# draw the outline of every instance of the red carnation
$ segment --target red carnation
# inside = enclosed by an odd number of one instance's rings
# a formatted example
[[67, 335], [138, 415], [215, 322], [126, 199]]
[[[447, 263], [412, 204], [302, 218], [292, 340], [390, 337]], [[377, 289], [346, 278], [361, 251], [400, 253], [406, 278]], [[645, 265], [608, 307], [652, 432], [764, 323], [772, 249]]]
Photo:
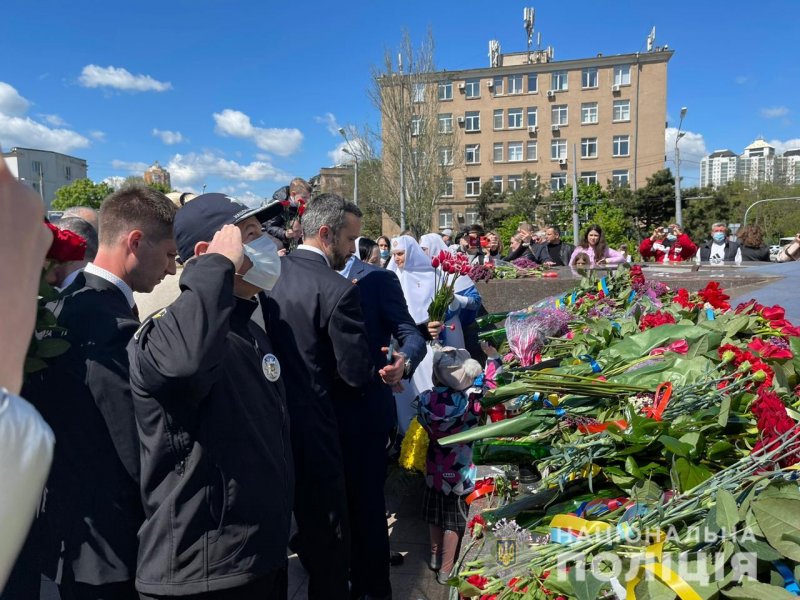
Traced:
[[719, 283], [715, 281], [710, 281], [704, 289], [698, 292], [698, 296], [706, 303], [707, 303], [716, 309], [727, 310], [731, 308], [729, 303], [726, 301], [730, 299], [730, 296], [724, 293]]
[[[751, 406], [751, 411], [757, 419], [757, 425], [761, 437], [754, 447], [753, 452], [763, 449], [770, 450], [774, 448], [779, 438], [796, 427], [795, 422], [788, 416], [785, 405], [773, 391], [763, 388], [758, 389], [757, 398]], [[780, 457], [780, 463], [782, 467], [787, 467], [798, 462], [800, 458], [796, 452]]]
[[489, 579], [478, 574], [474, 574], [466, 578], [466, 582], [475, 587], [479, 589], [484, 589], [489, 582]]
[[673, 302], [680, 304], [684, 308], [691, 310], [691, 309], [695, 308], [695, 303], [691, 302], [689, 292], [684, 288], [679, 288], [673, 300]]
[[49, 223], [45, 224], [51, 231], [53, 235], [53, 241], [46, 257], [48, 259], [60, 262], [81, 261], [85, 259], [86, 246], [86, 242], [84, 238], [70, 231], [60, 229]]
[[676, 323], [675, 318], [668, 312], [657, 311], [657, 312], [642, 316], [639, 323], [641, 331], [668, 324], [672, 324]]

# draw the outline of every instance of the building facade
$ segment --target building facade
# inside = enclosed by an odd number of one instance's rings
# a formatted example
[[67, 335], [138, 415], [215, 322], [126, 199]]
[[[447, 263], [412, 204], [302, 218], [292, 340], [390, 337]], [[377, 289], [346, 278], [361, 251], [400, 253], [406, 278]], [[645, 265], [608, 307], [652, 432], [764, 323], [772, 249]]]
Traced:
[[781, 157], [776, 155], [775, 148], [762, 139], [759, 138], [745, 148], [740, 156], [729, 150], [716, 151], [701, 160], [701, 169], [700, 186], [720, 187], [731, 181], [740, 181], [750, 186], [756, 186], [760, 183], [777, 183], [785, 185], [800, 184], [800, 149], [787, 150]]
[[41, 197], [46, 209], [49, 210], [54, 199], [56, 190], [79, 179], [87, 178], [87, 162], [83, 159], [49, 151], [14, 147], [8, 152], [2, 153], [2, 157], [8, 165], [11, 172], [16, 178], [35, 190]]
[[[443, 71], [432, 75], [427, 85], [436, 86], [439, 133], [445, 133], [457, 128], [459, 146], [453, 149], [464, 156], [439, 155], [440, 164], [456, 164], [442, 186], [433, 223], [441, 229], [469, 224], [476, 220], [475, 201], [485, 181], [492, 181], [498, 190], [512, 192], [524, 185], [523, 176], [526, 172], [550, 189], [559, 190], [572, 181], [573, 170], [579, 181], [590, 183], [628, 185], [634, 189], [645, 184], [647, 178], [664, 167], [667, 64], [674, 52], [661, 48], [649, 52], [560, 61], [555, 61], [551, 50], [496, 55], [491, 67], [457, 71]], [[420, 89], [411, 94], [419, 98], [429, 97]], [[412, 137], [418, 124], [411, 123]], [[387, 141], [384, 119], [384, 146]]]
[[144, 173], [143, 177], [146, 184], [150, 185], [155, 184], [163, 185], [171, 189], [170, 172], [163, 167], [159, 165], [158, 161], [155, 161]]

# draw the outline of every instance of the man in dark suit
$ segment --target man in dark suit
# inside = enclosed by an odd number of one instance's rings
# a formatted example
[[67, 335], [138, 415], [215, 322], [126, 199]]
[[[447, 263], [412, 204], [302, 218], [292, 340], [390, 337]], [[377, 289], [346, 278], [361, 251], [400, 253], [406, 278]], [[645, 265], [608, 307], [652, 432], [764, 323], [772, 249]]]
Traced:
[[[384, 487], [387, 462], [387, 442], [396, 424], [395, 403], [390, 386], [385, 383], [396, 384], [403, 378], [409, 378], [426, 353], [425, 342], [409, 313], [399, 281], [394, 273], [368, 264], [352, 257], [341, 274], [358, 286], [371, 357], [375, 365], [386, 365], [381, 372], [383, 381], [374, 380], [361, 389], [348, 388], [342, 381], [337, 381], [334, 394], [343, 452], [351, 529], [351, 598], [391, 598], [388, 531], [386, 526]], [[400, 345], [389, 365], [387, 355], [391, 337]]]
[[323, 194], [309, 202], [302, 219], [304, 243], [281, 261], [281, 276], [264, 304], [265, 323], [284, 372], [296, 480], [294, 512], [298, 527], [297, 551], [309, 573], [308, 597], [312, 599], [345, 600], [349, 598], [348, 571], [349, 532], [343, 461], [332, 391], [334, 381], [340, 379], [350, 387], [363, 388], [378, 377], [369, 350], [357, 287], [337, 273], [355, 251], [355, 241], [359, 235], [362, 214], [356, 206], [333, 194]]
[[100, 209], [100, 236], [97, 256], [51, 306], [70, 348], [50, 364], [28, 387], [29, 397], [53, 429], [57, 442], [52, 469], [48, 482], [43, 527], [51, 561], [43, 564], [46, 573], [57, 579], [62, 600], [132, 600], [138, 598], [134, 585], [137, 551], [137, 532], [144, 519], [139, 493], [139, 445], [130, 390], [126, 346], [140, 324], [132, 291], [148, 292], [168, 274], [175, 274], [176, 247], [172, 232], [175, 207], [163, 194], [143, 186], [131, 186], [110, 195]]

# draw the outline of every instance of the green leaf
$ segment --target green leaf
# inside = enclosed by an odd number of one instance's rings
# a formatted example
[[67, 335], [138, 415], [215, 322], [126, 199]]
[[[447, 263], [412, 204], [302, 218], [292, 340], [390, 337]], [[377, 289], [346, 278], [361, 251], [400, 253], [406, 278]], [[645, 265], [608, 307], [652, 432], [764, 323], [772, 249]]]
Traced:
[[738, 315], [730, 320], [725, 330], [726, 334], [730, 337], [734, 336], [741, 331], [747, 328], [749, 324], [749, 317], [746, 315]]
[[679, 491], [684, 492], [689, 491], [712, 476], [712, 472], [704, 466], [693, 463], [682, 457], [676, 460], [673, 467], [673, 471], [679, 483]]
[[25, 360], [24, 367], [24, 373], [29, 374], [34, 373], [43, 369], [47, 368], [47, 363], [43, 360], [34, 356], [27, 356]]
[[731, 400], [729, 395], [725, 395], [723, 398], [719, 408], [719, 413], [718, 417], [717, 422], [720, 427], [724, 427], [728, 422], [731, 405]]
[[728, 454], [735, 447], [730, 443], [723, 440], [719, 440], [710, 446], [707, 450], [706, 455], [709, 460], [716, 460]]
[[716, 523], [726, 534], [730, 534], [734, 532], [739, 520], [738, 507], [736, 501], [731, 493], [723, 488], [717, 491], [716, 506]]
[[698, 432], [689, 432], [679, 438], [679, 442], [689, 445], [690, 448], [689, 453], [689, 458], [698, 458], [701, 450], [704, 444], [704, 437]]
[[727, 597], [738, 600], [797, 600], [797, 597], [780, 587], [769, 585], [753, 580], [747, 579], [740, 585], [726, 590], [722, 590], [722, 594]]
[[635, 499], [637, 502], [654, 503], [659, 501], [663, 494], [663, 490], [655, 483], [653, 481], [647, 480], [636, 485], [631, 491], [631, 497]]
[[633, 456], [628, 456], [625, 461], [626, 471], [636, 478], [643, 478], [643, 475], [639, 468], [637, 463]]
[[692, 450], [692, 446], [668, 435], [661, 435], [658, 439], [667, 450], [680, 457], [688, 458], [690, 453]]
[[59, 356], [67, 351], [70, 346], [69, 342], [62, 338], [46, 338], [38, 342], [36, 350], [36, 355], [41, 358], [53, 358]]
[[582, 571], [582, 581], [579, 581], [577, 575], [579, 569], [570, 569], [567, 575], [575, 596], [579, 600], [596, 600], [602, 587], [605, 583], [598, 579], [588, 570]]
[[635, 588], [636, 600], [674, 600], [676, 594], [669, 587], [654, 577], [649, 576], [638, 583]]
[[759, 497], [752, 501], [752, 510], [758, 524], [771, 546], [793, 561], [800, 561], [800, 544], [785, 538], [785, 534], [800, 535], [800, 499], [777, 497]]
[[783, 559], [783, 555], [773, 548], [766, 542], [757, 538], [755, 539], [749, 538], [751, 539], [744, 539], [739, 541], [739, 546], [747, 552], [755, 554], [759, 560], [770, 562]]

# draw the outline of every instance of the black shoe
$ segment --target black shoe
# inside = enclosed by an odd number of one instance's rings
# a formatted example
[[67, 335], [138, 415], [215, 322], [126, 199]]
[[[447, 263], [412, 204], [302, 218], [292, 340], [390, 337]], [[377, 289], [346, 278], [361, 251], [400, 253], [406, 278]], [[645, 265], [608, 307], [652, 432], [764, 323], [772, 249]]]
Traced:
[[390, 551], [389, 562], [391, 566], [398, 566], [403, 565], [404, 561], [404, 556], [399, 552], [394, 551]]
[[441, 566], [441, 555], [437, 554], [432, 554], [428, 565], [431, 570], [436, 572], [440, 570]]

